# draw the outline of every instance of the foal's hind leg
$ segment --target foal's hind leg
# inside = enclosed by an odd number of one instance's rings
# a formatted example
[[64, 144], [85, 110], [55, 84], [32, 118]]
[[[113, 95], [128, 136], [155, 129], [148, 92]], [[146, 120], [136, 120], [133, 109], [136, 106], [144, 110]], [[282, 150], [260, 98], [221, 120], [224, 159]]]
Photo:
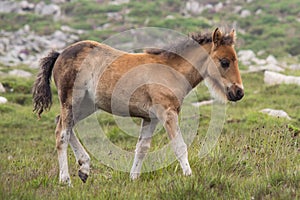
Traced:
[[71, 182], [69, 173], [68, 169], [67, 150], [68, 146], [70, 137], [72, 130], [72, 126], [73, 122], [72, 121], [72, 117], [70, 111], [67, 109], [62, 108], [60, 116], [57, 124], [56, 131], [56, 146], [58, 155], [59, 165], [59, 179], [60, 183], [65, 184], [71, 185]]
[[131, 179], [136, 179], [139, 177], [143, 161], [144, 158], [147, 152], [150, 147], [151, 139], [156, 126], [158, 122], [158, 120], [154, 119], [150, 120], [143, 120], [141, 128], [141, 132], [139, 137], [137, 145], [136, 144], [135, 156], [134, 160], [130, 174]]
[[71, 133], [70, 140], [70, 144], [75, 155], [76, 159], [76, 160], [80, 166], [80, 168], [78, 172], [78, 175], [83, 182], [85, 183], [88, 177], [90, 168], [90, 158], [88, 154], [83, 147], [73, 131]]

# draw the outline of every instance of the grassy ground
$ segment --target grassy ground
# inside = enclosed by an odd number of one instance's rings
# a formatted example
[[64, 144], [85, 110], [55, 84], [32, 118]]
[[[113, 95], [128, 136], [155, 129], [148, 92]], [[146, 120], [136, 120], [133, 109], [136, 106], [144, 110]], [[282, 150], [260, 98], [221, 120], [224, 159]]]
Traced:
[[[0, 106], [0, 139], [1, 143], [0, 156], [0, 170], [1, 176], [0, 199], [161, 199], [299, 199], [300, 177], [300, 149], [299, 145], [300, 109], [299, 97], [300, 93], [298, 86], [290, 85], [273, 86], [269, 87], [263, 85], [263, 73], [244, 74], [243, 78], [247, 96], [238, 104], [228, 104], [226, 122], [224, 128], [216, 146], [208, 155], [200, 159], [198, 155], [200, 144], [204, 137], [210, 120], [210, 106], [201, 108], [200, 124], [197, 136], [189, 149], [189, 157], [193, 175], [189, 177], [184, 177], [177, 162], [167, 167], [154, 172], [144, 173], [138, 181], [130, 181], [128, 173], [116, 171], [102, 164], [93, 157], [91, 174], [86, 184], [83, 184], [77, 176], [78, 167], [75, 163], [75, 159], [71, 150], [69, 148], [69, 165], [73, 187], [61, 186], [58, 182], [58, 164], [55, 146], [54, 131], [55, 127], [54, 120], [59, 108], [56, 94], [54, 97], [55, 101], [51, 111], [43, 115], [42, 119], [37, 121], [36, 116], [32, 113], [30, 89], [33, 80], [2, 78], [1, 82], [7, 87], [13, 88], [15, 92], [9, 92], [3, 95], [8, 98], [10, 103]], [[114, 142], [133, 150], [137, 139], [126, 136], [116, 137], [117, 132], [110, 116], [106, 116], [102, 123], [107, 123], [108, 135]], [[259, 110], [267, 107], [278, 109], [283, 109], [288, 112], [292, 119], [291, 121], [272, 117], [259, 113]], [[206, 99], [209, 95], [204, 85], [200, 84], [198, 90], [201, 94], [198, 99]], [[157, 140], [166, 138], [166, 133], [157, 136], [152, 146], [158, 145]]]

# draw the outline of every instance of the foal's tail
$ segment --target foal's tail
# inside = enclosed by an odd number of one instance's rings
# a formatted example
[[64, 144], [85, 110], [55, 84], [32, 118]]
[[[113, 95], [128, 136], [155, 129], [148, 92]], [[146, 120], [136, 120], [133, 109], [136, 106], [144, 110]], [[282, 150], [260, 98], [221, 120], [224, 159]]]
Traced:
[[48, 55], [40, 60], [40, 70], [38, 74], [32, 89], [33, 99], [33, 107], [34, 105], [33, 111], [37, 113], [39, 118], [40, 118], [40, 116], [44, 110], [49, 110], [52, 104], [52, 96], [51, 92], [50, 83], [52, 72], [53, 67], [55, 63], [55, 62], [60, 54], [59, 53], [55, 51], [51, 51]]

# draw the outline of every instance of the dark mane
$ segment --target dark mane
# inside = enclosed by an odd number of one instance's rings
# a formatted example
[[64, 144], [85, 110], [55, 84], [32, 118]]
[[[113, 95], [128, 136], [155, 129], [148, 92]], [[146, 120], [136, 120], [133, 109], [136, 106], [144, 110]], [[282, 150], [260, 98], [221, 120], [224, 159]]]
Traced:
[[[186, 40], [180, 41], [176, 43], [170, 45], [163, 48], [162, 49], [154, 48], [145, 49], [144, 52], [150, 54], [157, 55], [161, 55], [167, 57], [173, 57], [177, 55], [179, 55], [188, 47], [190, 47], [196, 44], [204, 45], [212, 42], [212, 34], [210, 33], [204, 33], [206, 34], [198, 33], [191, 33]], [[222, 37], [222, 39], [220, 43], [222, 45], [233, 45], [234, 43], [234, 38], [227, 33]]]

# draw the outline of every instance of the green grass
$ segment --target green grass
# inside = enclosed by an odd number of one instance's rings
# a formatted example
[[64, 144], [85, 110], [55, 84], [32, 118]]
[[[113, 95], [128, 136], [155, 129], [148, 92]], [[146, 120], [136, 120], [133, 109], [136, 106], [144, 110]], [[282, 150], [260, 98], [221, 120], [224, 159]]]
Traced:
[[[263, 84], [263, 73], [242, 74], [245, 88], [245, 97], [241, 102], [226, 104], [226, 122], [215, 148], [205, 157], [199, 159], [198, 154], [211, 118], [211, 106], [200, 107], [200, 122], [196, 137], [189, 149], [189, 160], [194, 174], [190, 177], [183, 177], [178, 161], [165, 168], [152, 172], [142, 174], [138, 181], [130, 181], [128, 173], [120, 172], [105, 166], [93, 156], [90, 176], [86, 184], [82, 183], [76, 174], [78, 169], [71, 149], [68, 150], [69, 158], [69, 166], [73, 187], [61, 186], [58, 181], [58, 165], [54, 133], [55, 125], [54, 120], [59, 111], [56, 89], [52, 88], [54, 96], [54, 103], [50, 112], [44, 113], [40, 120], [32, 113], [31, 96], [30, 91], [34, 80], [9, 77], [0, 77], [0, 82], [7, 88], [7, 92], [0, 95], [6, 97], [10, 103], [0, 105], [0, 182], [0, 199], [300, 199], [300, 149], [299, 145], [300, 119], [299, 86], [293, 85], [267, 86]], [[118, 6], [96, 1], [72, 1], [61, 5], [63, 18], [55, 22], [51, 17], [43, 17], [32, 14], [17, 15], [12, 13], [0, 14], [0, 28], [7, 31], [15, 31], [27, 24], [38, 34], [49, 34], [60, 28], [61, 24], [88, 31], [79, 38], [103, 41], [116, 33], [132, 28], [155, 26], [174, 29], [185, 33], [207, 29], [212, 30], [217, 26], [230, 26], [237, 22], [238, 49], [266, 50], [264, 55], [272, 54], [289, 63], [296, 63], [299, 59], [300, 50], [299, 37], [300, 24], [296, 20], [299, 16], [299, 0], [281, 1], [269, 0], [250, 3], [236, 2], [231, 6], [240, 5], [254, 13], [259, 9], [263, 9], [262, 15], [243, 18], [232, 12], [233, 6], [216, 13], [205, 11], [200, 15], [182, 16], [181, 11], [185, 2], [165, 0], [156, 2], [141, 0]], [[97, 116], [111, 142], [127, 150], [133, 151], [137, 139], [121, 131], [115, 124], [113, 117], [107, 114], [101, 114]], [[264, 108], [284, 109], [293, 120], [287, 120], [268, 116], [258, 111]], [[151, 150], [157, 150], [169, 140], [162, 129], [153, 139]], [[197, 100], [207, 100], [210, 96], [203, 84], [199, 84]], [[121, 22], [107, 17], [107, 12], [123, 12]], [[111, 25], [103, 31], [95, 29], [107, 23]], [[289, 75], [300, 75], [297, 71], [285, 71]], [[11, 68], [1, 65], [1, 71], [6, 72]], [[167, 19], [167, 15], [172, 15], [176, 19]], [[245, 30], [245, 34], [239, 33], [239, 28]], [[17, 68], [28, 70], [27, 66], [21, 66]], [[289, 58], [288, 53], [297, 57]], [[37, 0], [28, 0], [37, 4]], [[29, 72], [36, 73], [35, 69]], [[245, 65], [240, 68], [246, 69]]]
[[[178, 161], [157, 171], [142, 174], [140, 179], [136, 181], [131, 181], [128, 173], [117, 171], [103, 165], [93, 157], [90, 177], [84, 185], [77, 176], [77, 166], [71, 149], [69, 149], [69, 165], [73, 188], [60, 185], [58, 181], [58, 164], [55, 146], [54, 130], [55, 126], [54, 119], [59, 110], [59, 106], [56, 95], [54, 95], [54, 104], [50, 112], [45, 113], [40, 121], [33, 113], [30, 103], [20, 104], [12, 100], [13, 96], [28, 95], [33, 80], [21, 80], [17, 83], [12, 83], [11, 79], [0, 80], [10, 84], [17, 92], [5, 93], [4, 96], [11, 100], [8, 104], [0, 105], [0, 139], [1, 143], [0, 156], [1, 162], [0, 166], [1, 178], [0, 195], [1, 199], [252, 199], [299, 199], [300, 177], [299, 135], [300, 119], [299, 89], [295, 85], [263, 86], [263, 73], [243, 74], [246, 95], [241, 102], [235, 104], [227, 103], [227, 112], [226, 122], [216, 147], [206, 156], [199, 159], [198, 154], [210, 120], [210, 105], [200, 109], [200, 123], [197, 136], [189, 148], [189, 160], [194, 174], [190, 177], [183, 177]], [[111, 141], [125, 149], [134, 151], [136, 138], [120, 133], [111, 116], [103, 114], [98, 116]], [[290, 121], [272, 117], [259, 113], [259, 110], [267, 107], [286, 110], [293, 119]], [[155, 135], [152, 148], [153, 151], [161, 145], [160, 141], [168, 141], [165, 133], [162, 130], [160, 134]], [[204, 85], [200, 84], [198, 90], [200, 99], [206, 99], [209, 95]]]

